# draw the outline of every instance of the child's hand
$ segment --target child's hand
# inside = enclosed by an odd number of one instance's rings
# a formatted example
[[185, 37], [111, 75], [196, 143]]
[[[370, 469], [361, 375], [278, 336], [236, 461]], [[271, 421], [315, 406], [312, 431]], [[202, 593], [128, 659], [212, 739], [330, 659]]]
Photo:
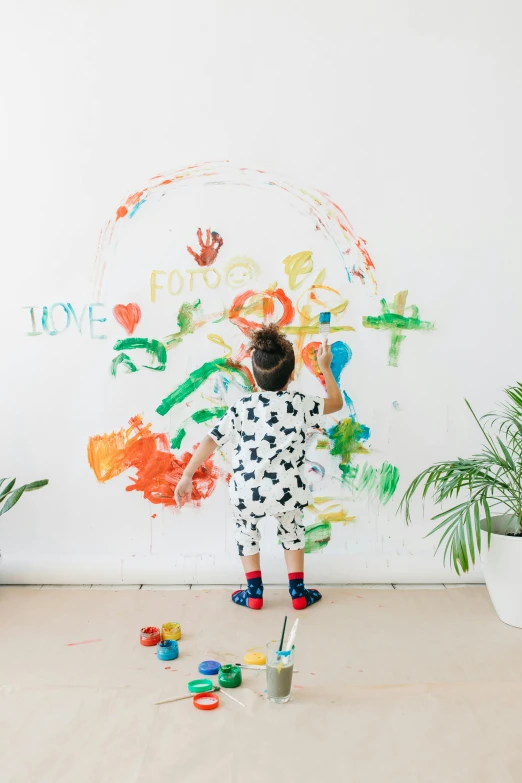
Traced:
[[328, 341], [326, 341], [325, 346], [321, 345], [317, 352], [317, 357], [318, 363], [320, 368], [323, 373], [330, 368], [332, 360], [332, 353]]
[[176, 503], [178, 508], [181, 508], [182, 504], [184, 498], [190, 501], [192, 493], [192, 477], [183, 474], [176, 487], [175, 492], [175, 497]]

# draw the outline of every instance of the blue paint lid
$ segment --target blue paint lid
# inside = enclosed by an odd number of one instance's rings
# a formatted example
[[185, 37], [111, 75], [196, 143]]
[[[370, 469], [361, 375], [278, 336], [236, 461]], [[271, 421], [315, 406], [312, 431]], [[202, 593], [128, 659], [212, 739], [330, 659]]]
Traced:
[[220, 663], [216, 661], [211, 660], [207, 660], [200, 663], [198, 667], [198, 672], [204, 675], [209, 676], [218, 674], [220, 667]]

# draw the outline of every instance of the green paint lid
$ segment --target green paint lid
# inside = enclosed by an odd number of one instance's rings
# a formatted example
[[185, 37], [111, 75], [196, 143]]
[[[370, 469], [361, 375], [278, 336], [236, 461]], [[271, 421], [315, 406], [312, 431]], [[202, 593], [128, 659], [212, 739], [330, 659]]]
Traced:
[[205, 692], [212, 691], [214, 686], [211, 680], [204, 678], [200, 679], [196, 679], [188, 682], [188, 690], [192, 693], [201, 693]]

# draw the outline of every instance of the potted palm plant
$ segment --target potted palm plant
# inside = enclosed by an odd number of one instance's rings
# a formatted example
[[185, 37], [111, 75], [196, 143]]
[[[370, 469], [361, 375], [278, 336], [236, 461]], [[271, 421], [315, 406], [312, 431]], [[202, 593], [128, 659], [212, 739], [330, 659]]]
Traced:
[[507, 624], [522, 628], [522, 383], [506, 388], [507, 400], [498, 411], [478, 418], [466, 399], [466, 404], [482, 432], [484, 443], [480, 452], [468, 458], [460, 458], [437, 463], [425, 469], [411, 482], [402, 499], [399, 508], [404, 511], [407, 523], [411, 523], [411, 504], [414, 496], [422, 487], [422, 498], [431, 497], [435, 503], [449, 506], [431, 518], [436, 524], [428, 535], [439, 534], [438, 550], [444, 546], [444, 563], [449, 559], [457, 574], [468, 572], [478, 556], [482, 561], [487, 588], [499, 618]]

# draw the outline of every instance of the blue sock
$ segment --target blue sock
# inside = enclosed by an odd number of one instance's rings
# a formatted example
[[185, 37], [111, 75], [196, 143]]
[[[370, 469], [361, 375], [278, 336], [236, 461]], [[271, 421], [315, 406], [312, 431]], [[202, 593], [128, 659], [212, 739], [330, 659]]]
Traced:
[[294, 609], [303, 609], [319, 601], [322, 597], [321, 593], [315, 589], [309, 589], [305, 588], [303, 579], [304, 575], [302, 572], [297, 572], [288, 574], [289, 582], [289, 590]]
[[253, 609], [261, 609], [263, 605], [263, 587], [261, 571], [253, 571], [246, 574], [248, 586], [246, 590], [239, 590], [232, 594], [232, 599], [236, 604]]

